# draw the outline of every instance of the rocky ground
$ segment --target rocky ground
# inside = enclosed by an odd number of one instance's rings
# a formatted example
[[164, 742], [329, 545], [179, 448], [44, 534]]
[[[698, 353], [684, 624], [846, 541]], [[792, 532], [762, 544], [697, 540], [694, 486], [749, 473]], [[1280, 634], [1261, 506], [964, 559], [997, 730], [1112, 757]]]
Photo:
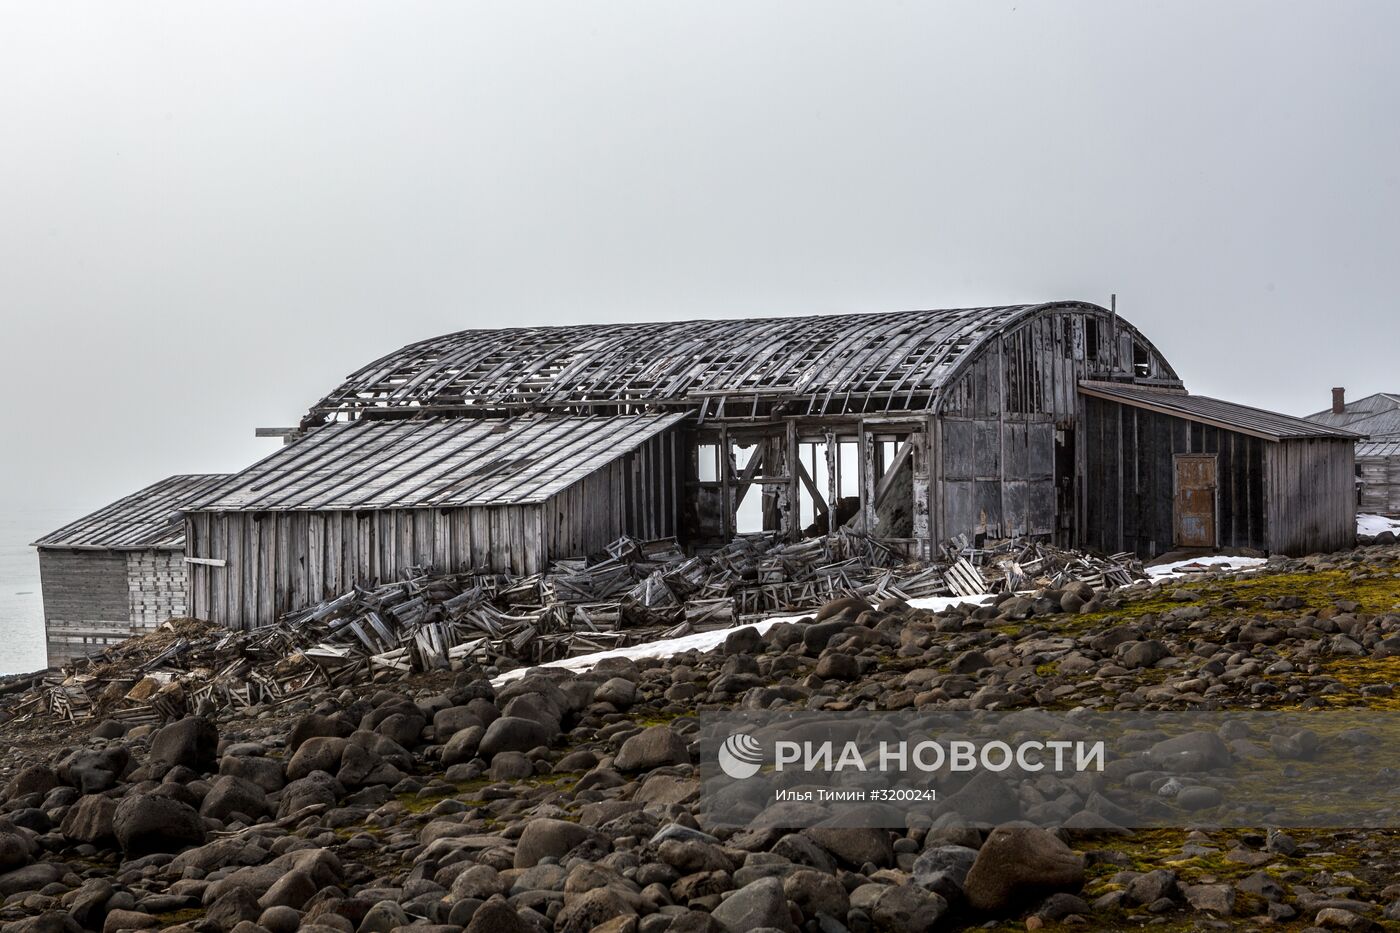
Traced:
[[695, 716], [718, 709], [1303, 709], [1321, 706], [1396, 709], [1400, 699], [1400, 547], [1379, 545], [1339, 554], [1272, 562], [1264, 573], [1169, 582], [1098, 594], [1081, 587], [936, 614], [896, 604], [827, 606], [814, 621], [735, 635], [720, 650], [653, 661], [611, 661], [584, 675], [540, 670], [498, 689], [483, 671], [439, 672], [226, 716], [131, 730], [107, 721], [71, 733], [52, 723], [6, 728], [0, 812], [0, 930], [390, 931], [705, 933], [919, 931], [967, 928], [1217, 929], [1400, 929], [1400, 838], [1390, 830], [1280, 832], [1261, 827], [1088, 833], [950, 819], [920, 829], [745, 829], [707, 834], [696, 818]]

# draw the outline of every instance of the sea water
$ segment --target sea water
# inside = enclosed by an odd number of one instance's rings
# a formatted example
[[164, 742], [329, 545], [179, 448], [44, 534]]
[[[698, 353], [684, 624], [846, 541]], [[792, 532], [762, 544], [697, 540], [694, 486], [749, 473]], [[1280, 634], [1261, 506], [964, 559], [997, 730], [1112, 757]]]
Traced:
[[40, 670], [46, 666], [46, 657], [40, 577], [37, 553], [30, 543], [80, 516], [81, 511], [58, 508], [16, 508], [0, 506], [0, 675]]

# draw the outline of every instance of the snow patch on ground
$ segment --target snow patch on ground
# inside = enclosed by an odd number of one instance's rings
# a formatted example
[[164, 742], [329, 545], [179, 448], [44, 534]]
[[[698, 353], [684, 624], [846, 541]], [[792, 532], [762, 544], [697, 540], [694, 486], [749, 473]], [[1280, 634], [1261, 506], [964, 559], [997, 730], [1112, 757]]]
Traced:
[[[699, 632], [684, 636], [571, 657], [538, 666], [545, 668], [558, 668], [579, 672], [589, 671], [604, 659], [614, 658], [640, 659], [670, 657], [690, 650], [709, 651], [721, 645], [732, 631], [750, 627], [762, 634], [778, 622], [793, 621], [810, 617], [812, 612], [776, 616], [756, 623], [711, 631]], [[992, 597], [986, 595], [970, 597], [933, 597], [909, 600], [912, 607], [937, 611], [963, 603], [981, 604]], [[492, 680], [493, 685], [500, 686], [520, 678], [535, 668], [519, 668], [500, 675]]]
[[1400, 520], [1379, 515], [1360, 513], [1357, 517], [1357, 531], [1358, 535], [1374, 536], [1386, 531], [1391, 531], [1400, 536]]
[[[636, 659], [670, 657], [690, 650], [707, 651], [720, 647], [730, 633], [740, 628], [752, 627], [760, 634], [766, 633], [775, 623], [808, 618], [811, 612], [777, 616], [755, 623], [723, 629], [695, 633], [680, 637], [581, 655], [547, 663], [538, 666], [580, 672], [589, 671], [605, 659], [616, 658]], [[1205, 571], [1246, 571], [1259, 569], [1267, 563], [1264, 558], [1217, 556], [1208, 556], [1147, 567], [1146, 572], [1153, 583], [1173, 579]], [[940, 611], [962, 603], [981, 605], [993, 597], [989, 594], [969, 597], [932, 597], [909, 600], [909, 604], [916, 608]], [[536, 668], [522, 667], [497, 676], [491, 682], [497, 687], [516, 680]], [[1380, 519], [1392, 523], [1400, 531], [1400, 521]]]
[[1263, 558], [1235, 557], [1216, 555], [1190, 559], [1146, 567], [1145, 571], [1153, 582], [1183, 577], [1189, 574], [1207, 571], [1238, 571], [1258, 569], [1268, 562]]

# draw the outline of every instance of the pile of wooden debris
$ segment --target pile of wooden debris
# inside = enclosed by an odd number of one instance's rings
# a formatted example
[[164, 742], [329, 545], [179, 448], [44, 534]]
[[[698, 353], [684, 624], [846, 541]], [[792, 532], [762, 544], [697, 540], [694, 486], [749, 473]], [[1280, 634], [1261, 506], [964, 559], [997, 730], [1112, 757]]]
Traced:
[[1104, 560], [1041, 545], [1009, 542], [978, 548], [956, 541], [946, 551], [947, 565], [912, 564], [896, 551], [862, 534], [844, 533], [788, 544], [766, 535], [745, 536], [705, 556], [687, 556], [673, 540], [644, 541], [623, 537], [608, 547], [605, 559], [557, 561], [548, 573], [524, 577], [462, 573], [443, 575], [415, 569], [398, 581], [353, 589], [335, 598], [283, 616], [277, 625], [237, 633], [189, 619], [170, 620], [155, 633], [128, 640], [60, 671], [46, 672], [2, 715], [12, 719], [50, 713], [67, 719], [114, 718], [131, 724], [164, 720], [191, 712], [283, 702], [310, 691], [451, 666], [455, 662], [502, 669], [650, 641], [816, 607], [837, 596], [859, 596], [871, 602], [1040, 588], [1080, 579], [1097, 587], [1122, 585], [1143, 577], [1141, 566], [1125, 554]]
[[1013, 540], [998, 541], [974, 548], [965, 537], [961, 536], [944, 548], [946, 583], [953, 594], [967, 596], [1008, 591], [1017, 592], [1041, 589], [1057, 589], [1075, 581], [1086, 583], [1098, 590], [1124, 586], [1148, 578], [1143, 565], [1133, 553], [1122, 553], [1103, 558], [1042, 543]]

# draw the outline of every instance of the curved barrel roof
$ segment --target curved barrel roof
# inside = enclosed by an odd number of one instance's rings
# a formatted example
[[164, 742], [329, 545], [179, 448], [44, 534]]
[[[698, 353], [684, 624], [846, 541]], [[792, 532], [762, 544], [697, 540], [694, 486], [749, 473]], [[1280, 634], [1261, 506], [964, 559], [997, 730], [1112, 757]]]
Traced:
[[673, 404], [713, 412], [724, 406], [788, 402], [788, 414], [927, 410], [939, 390], [983, 342], [1029, 316], [1048, 310], [1080, 311], [1107, 317], [1106, 309], [1081, 301], [872, 314], [470, 330], [413, 343], [363, 367], [311, 409], [307, 424], [374, 411], [380, 414], [409, 410], [513, 410], [546, 409], [584, 413], [598, 407], [643, 409]]

